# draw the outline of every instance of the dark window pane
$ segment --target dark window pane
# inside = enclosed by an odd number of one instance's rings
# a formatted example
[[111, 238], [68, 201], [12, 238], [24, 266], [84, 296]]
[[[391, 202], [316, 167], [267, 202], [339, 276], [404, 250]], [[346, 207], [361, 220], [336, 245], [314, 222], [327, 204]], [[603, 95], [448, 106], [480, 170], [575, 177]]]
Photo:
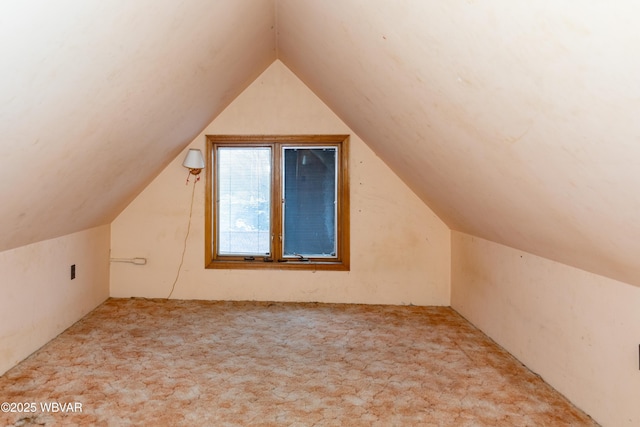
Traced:
[[218, 231], [218, 255], [270, 255], [270, 203], [271, 181], [271, 156], [270, 149], [265, 147], [255, 148], [238, 148], [220, 147], [218, 151], [217, 171], [218, 195], [217, 227]]
[[334, 146], [325, 148], [284, 148], [284, 206], [283, 210], [284, 228], [283, 251], [285, 256], [295, 256], [332, 257], [336, 256], [336, 220], [337, 212], [336, 191], [337, 150]]

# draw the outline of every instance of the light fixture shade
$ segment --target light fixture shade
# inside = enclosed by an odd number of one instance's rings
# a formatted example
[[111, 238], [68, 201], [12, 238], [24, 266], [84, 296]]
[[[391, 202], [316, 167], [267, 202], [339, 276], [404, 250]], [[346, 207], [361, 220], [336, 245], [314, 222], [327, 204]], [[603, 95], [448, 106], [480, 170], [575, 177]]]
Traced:
[[205, 164], [202, 153], [200, 149], [189, 149], [184, 161], [183, 166], [190, 169], [203, 169], [205, 166]]

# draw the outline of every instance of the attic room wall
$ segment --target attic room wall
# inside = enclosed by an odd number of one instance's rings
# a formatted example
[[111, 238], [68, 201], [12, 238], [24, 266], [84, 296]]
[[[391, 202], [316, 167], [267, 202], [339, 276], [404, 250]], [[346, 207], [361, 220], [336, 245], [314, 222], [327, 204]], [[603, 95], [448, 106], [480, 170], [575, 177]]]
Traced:
[[[351, 135], [350, 179], [351, 185], [351, 272], [329, 271], [316, 272], [290, 271], [204, 270], [204, 182], [200, 182], [196, 188], [192, 223], [183, 266], [173, 297], [183, 299], [308, 301], [322, 302], [449, 305], [450, 231], [417, 196], [407, 188], [373, 152], [287, 68], [277, 60], [193, 141], [190, 147], [204, 150], [205, 134], [272, 134], [347, 133]], [[192, 186], [185, 186], [187, 171], [181, 166], [184, 151], [126, 208], [112, 224], [112, 257], [148, 257], [146, 266], [113, 263], [111, 269], [111, 296], [116, 297], [167, 297], [177, 274], [187, 227]]]
[[452, 236], [452, 307], [456, 310], [604, 426], [640, 426], [640, 407], [637, 400], [640, 395], [640, 374], [638, 364], [640, 337], [640, 290], [636, 287], [465, 234], [453, 231]]
[[[1, 252], [0, 253], [0, 347], [0, 374], [2, 374], [62, 332], [109, 297], [109, 255], [110, 227], [106, 225]], [[70, 268], [72, 264], [76, 264], [76, 279], [70, 280]]]

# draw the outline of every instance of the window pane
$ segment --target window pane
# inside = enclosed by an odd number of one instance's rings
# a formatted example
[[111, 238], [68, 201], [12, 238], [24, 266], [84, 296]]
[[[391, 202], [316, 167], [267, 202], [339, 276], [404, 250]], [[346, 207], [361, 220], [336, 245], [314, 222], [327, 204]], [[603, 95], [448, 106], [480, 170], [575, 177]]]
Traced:
[[285, 202], [283, 206], [284, 238], [283, 251], [285, 256], [292, 256], [301, 255], [307, 257], [336, 257], [337, 179], [337, 148], [333, 147], [323, 148], [284, 148], [284, 198]]
[[217, 209], [218, 255], [270, 255], [270, 207], [271, 177], [271, 156], [269, 147], [247, 148], [220, 147], [217, 153], [218, 211]]

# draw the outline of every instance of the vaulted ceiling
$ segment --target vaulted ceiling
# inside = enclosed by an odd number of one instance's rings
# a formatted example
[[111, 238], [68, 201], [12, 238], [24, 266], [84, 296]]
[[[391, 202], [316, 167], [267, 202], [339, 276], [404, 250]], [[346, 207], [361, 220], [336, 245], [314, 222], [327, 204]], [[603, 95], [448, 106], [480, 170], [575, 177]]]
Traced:
[[631, 1], [603, 2], [503, 0], [490, 1], [370, 0], [135, 0], [26, 0], [0, 4], [0, 251], [108, 223], [213, 119], [276, 58], [282, 61], [354, 130], [451, 228], [640, 286], [640, 194], [640, 28], [636, 24], [640, 4]]

